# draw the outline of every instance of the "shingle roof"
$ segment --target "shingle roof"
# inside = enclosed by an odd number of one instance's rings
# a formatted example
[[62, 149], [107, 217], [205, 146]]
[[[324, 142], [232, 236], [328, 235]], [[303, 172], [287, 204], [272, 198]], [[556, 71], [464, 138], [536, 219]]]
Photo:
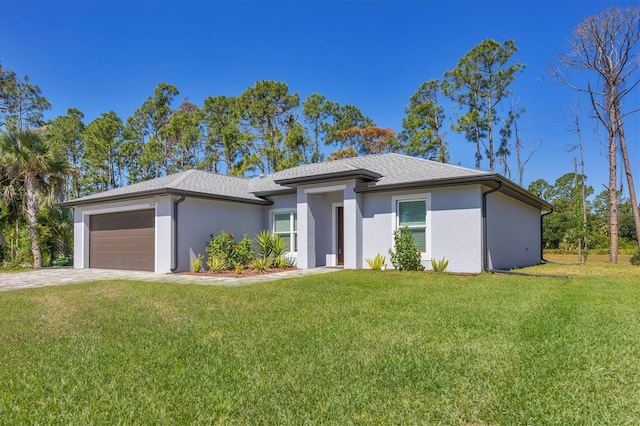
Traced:
[[284, 180], [291, 180], [297, 178], [305, 178], [350, 172], [354, 172], [364, 169], [381, 175], [380, 179], [375, 183], [375, 187], [439, 179], [456, 178], [490, 175], [490, 173], [403, 155], [391, 153], [357, 157], [304, 165], [250, 180], [250, 191], [261, 193], [281, 190], [284, 188], [276, 182]]
[[157, 194], [167, 193], [199, 195], [208, 198], [215, 198], [262, 203], [267, 202], [249, 191], [249, 181], [246, 179], [195, 170], [189, 170], [179, 173], [133, 184], [99, 193], [94, 194], [59, 204], [64, 207], [118, 199], [124, 199]]
[[474, 183], [485, 183], [491, 180], [498, 180], [506, 185], [512, 194], [536, 205], [552, 207], [547, 203], [504, 178], [495, 174], [398, 154], [379, 154], [304, 165], [263, 176], [246, 179], [195, 170], [191, 170], [91, 195], [59, 204], [66, 207], [110, 201], [138, 198], [154, 195], [171, 194], [263, 204], [271, 204], [265, 197], [280, 193], [293, 191], [296, 184], [318, 181], [359, 178], [370, 183], [368, 187], [358, 189], [361, 191], [394, 190], [406, 187]]

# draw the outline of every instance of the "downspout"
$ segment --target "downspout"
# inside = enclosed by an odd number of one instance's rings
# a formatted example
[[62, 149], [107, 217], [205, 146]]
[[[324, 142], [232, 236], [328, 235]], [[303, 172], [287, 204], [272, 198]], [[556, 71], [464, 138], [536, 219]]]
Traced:
[[483, 253], [483, 270], [486, 272], [493, 272], [493, 270], [489, 268], [488, 263], [488, 247], [487, 236], [488, 232], [487, 219], [487, 196], [492, 193], [500, 191], [502, 187], [502, 181], [497, 180], [498, 184], [497, 187], [484, 192], [483, 191], [482, 198], [482, 221]]
[[172, 266], [170, 269], [171, 273], [175, 273], [178, 267], [178, 205], [185, 200], [186, 197], [183, 193], [180, 198], [174, 202], [173, 207], [173, 219], [172, 223], [173, 231], [173, 253]]

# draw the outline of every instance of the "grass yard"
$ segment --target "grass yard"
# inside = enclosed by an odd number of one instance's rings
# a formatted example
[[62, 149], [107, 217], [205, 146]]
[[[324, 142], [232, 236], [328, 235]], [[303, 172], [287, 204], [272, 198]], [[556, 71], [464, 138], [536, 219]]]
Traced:
[[599, 265], [545, 265], [528, 269], [539, 273], [571, 273], [572, 279], [496, 275], [464, 276], [393, 272], [349, 271], [235, 288], [114, 281], [5, 292], [0, 293], [0, 424], [475, 424], [639, 424], [640, 416], [640, 267]]

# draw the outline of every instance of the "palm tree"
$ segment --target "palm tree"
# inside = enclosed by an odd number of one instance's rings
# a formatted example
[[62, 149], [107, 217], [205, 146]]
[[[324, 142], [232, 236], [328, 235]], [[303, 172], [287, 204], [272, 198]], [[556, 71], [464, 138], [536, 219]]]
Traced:
[[[34, 269], [42, 266], [37, 216], [41, 199], [56, 189], [64, 182], [63, 178], [68, 169], [65, 158], [64, 160], [37, 131], [8, 132], [0, 138], [0, 163], [6, 175], [8, 187], [14, 189], [4, 192], [13, 194], [24, 193], [22, 201], [30, 237]], [[17, 191], [16, 188], [22, 188], [24, 191]]]

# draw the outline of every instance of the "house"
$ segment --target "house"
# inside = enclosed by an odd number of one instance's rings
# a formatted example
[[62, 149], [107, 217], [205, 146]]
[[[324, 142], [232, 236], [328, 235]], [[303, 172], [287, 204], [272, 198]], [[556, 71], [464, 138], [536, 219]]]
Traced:
[[286, 239], [299, 269], [324, 265], [351, 269], [367, 267], [366, 259], [380, 253], [386, 256], [393, 245], [393, 232], [399, 227], [408, 226], [421, 251], [423, 264], [430, 269], [430, 258], [449, 260], [449, 271], [474, 273], [494, 269], [507, 269], [541, 263], [542, 215], [552, 211], [552, 206], [500, 175], [397, 154], [380, 154], [305, 165], [258, 177], [240, 178], [192, 170], [64, 202], [61, 206], [74, 208], [74, 268], [105, 268], [152, 271], [159, 273], [189, 271], [191, 259], [204, 252], [210, 235], [225, 230], [240, 236], [245, 233], [252, 237], [263, 229], [268, 229]]

